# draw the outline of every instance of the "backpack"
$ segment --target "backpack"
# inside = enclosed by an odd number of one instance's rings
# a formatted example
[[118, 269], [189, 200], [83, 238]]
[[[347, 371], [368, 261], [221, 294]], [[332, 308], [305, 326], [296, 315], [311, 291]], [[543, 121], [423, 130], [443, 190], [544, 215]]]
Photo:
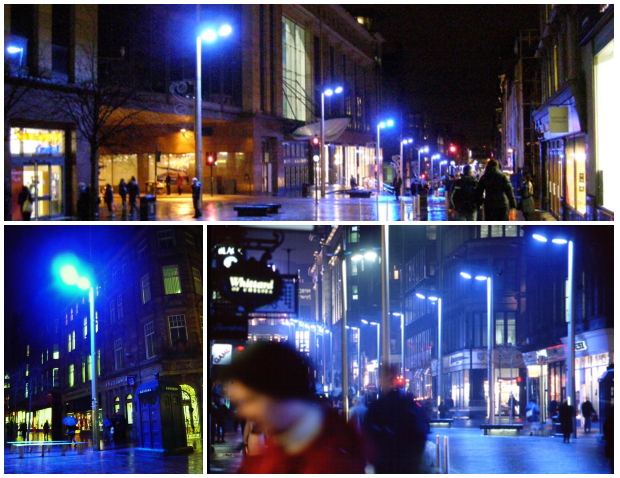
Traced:
[[461, 178], [455, 183], [452, 199], [453, 204], [456, 210], [462, 212], [473, 212], [476, 208], [476, 182], [472, 179], [468, 180]]

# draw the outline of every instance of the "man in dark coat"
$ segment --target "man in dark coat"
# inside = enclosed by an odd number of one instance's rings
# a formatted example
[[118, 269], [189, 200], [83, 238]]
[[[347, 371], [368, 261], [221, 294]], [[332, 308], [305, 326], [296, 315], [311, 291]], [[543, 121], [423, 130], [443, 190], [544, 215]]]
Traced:
[[445, 400], [442, 400], [441, 403], [438, 408], [439, 416], [439, 418], [443, 419], [447, 417], [448, 408], [445, 402]]
[[195, 210], [195, 214], [194, 218], [198, 218], [202, 216], [202, 212], [200, 210], [199, 204], [200, 196], [203, 192], [201, 190], [202, 186], [200, 182], [198, 182], [197, 178], [193, 178], [191, 187], [192, 191], [192, 195], [193, 205]]
[[477, 185], [477, 181], [471, 173], [471, 165], [466, 165], [462, 175], [454, 184], [451, 196], [451, 201], [457, 214], [457, 220], [462, 221], [475, 221], [477, 218], [477, 196], [476, 191]]
[[44, 435], [44, 440], [47, 440], [48, 438], [50, 426], [48, 420], [46, 420], [44, 426], [43, 425]]
[[478, 205], [484, 205], [485, 221], [509, 221], [509, 211], [517, 207], [512, 186], [508, 178], [501, 172], [498, 161], [491, 159], [487, 164], [484, 175], [481, 177], [476, 190], [478, 198]]
[[136, 177], [132, 177], [128, 185], [129, 200], [130, 206], [130, 215], [133, 215], [134, 208], [139, 214], [139, 210], [137, 204], [137, 199], [140, 195], [140, 190], [137, 182], [135, 178]]
[[582, 405], [582, 414], [585, 420], [584, 427], [584, 432], [591, 432], [591, 418], [595, 411], [593, 406], [587, 397], [586, 400]]
[[559, 408], [559, 418], [561, 425], [561, 431], [564, 437], [564, 443], [570, 443], [570, 435], [573, 431], [573, 418], [575, 413], [573, 406], [568, 405], [566, 399]]
[[167, 191], [167, 195], [170, 196], [171, 194], [171, 178], [169, 174], [168, 173], [165, 179], [165, 180]]

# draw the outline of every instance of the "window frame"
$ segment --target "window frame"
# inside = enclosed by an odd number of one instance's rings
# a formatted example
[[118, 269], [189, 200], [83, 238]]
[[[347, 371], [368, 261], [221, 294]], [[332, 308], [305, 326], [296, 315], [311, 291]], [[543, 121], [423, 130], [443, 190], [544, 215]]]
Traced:
[[[169, 265], [162, 266], [162, 277], [164, 284], [164, 289], [165, 295], [170, 295], [181, 294], [182, 290], [180, 276], [180, 269], [178, 264], [173, 264]], [[167, 279], [170, 280], [176, 277], [178, 284], [178, 292], [168, 292], [168, 286]], [[166, 269], [176, 268], [176, 276], [172, 276], [166, 277]]]
[[[185, 314], [174, 314], [176, 315], [171, 315], [167, 317], [168, 327], [170, 343], [173, 348], [177, 343], [184, 343], [189, 344], [189, 336], [187, 328], [187, 322]], [[181, 329], [181, 328], [185, 330], [185, 342], [178, 341], [174, 342], [172, 338], [172, 329]], [[183, 326], [173, 326], [171, 320], [172, 319], [178, 319], [183, 321]]]

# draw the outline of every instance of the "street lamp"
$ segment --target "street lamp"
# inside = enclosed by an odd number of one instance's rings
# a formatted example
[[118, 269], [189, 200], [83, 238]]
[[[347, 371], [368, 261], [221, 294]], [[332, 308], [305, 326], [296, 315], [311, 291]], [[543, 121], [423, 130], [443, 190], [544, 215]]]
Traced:
[[[552, 239], [552, 243], [559, 245], [568, 245], [568, 299], [567, 315], [568, 329], [568, 359], [569, 363], [568, 386], [568, 404], [573, 406], [577, 413], [575, 398], [575, 332], [574, 309], [574, 293], [573, 289], [574, 265], [574, 245], [572, 240], [568, 240], [562, 237]], [[535, 233], [532, 237], [538, 241], [544, 243], [548, 242], [546, 237]], [[573, 437], [576, 438], [576, 427], [573, 425]]]
[[[493, 353], [493, 319], [492, 280], [491, 276], [477, 275], [473, 278], [478, 281], [486, 281], [487, 285], [487, 355], [488, 369], [487, 367], [489, 390], [489, 400], [488, 409], [489, 423], [494, 424], [495, 420], [494, 397], [494, 390], [495, 382], [494, 378]], [[472, 279], [472, 275], [466, 272], [461, 272], [460, 275], [464, 278], [470, 280]]]
[[404, 146], [408, 144], [413, 144], [413, 139], [409, 138], [407, 139], [401, 139], [400, 144], [400, 169], [402, 181], [400, 195], [403, 196], [405, 195], [405, 184], [404, 161]]
[[327, 155], [324, 155], [325, 145], [325, 97], [331, 97], [335, 94], [341, 94], [344, 89], [340, 86], [335, 87], [325, 87], [321, 88], [321, 134], [320, 157], [321, 167], [320, 165], [321, 181], [321, 197], [324, 198], [326, 194], [326, 186], [325, 177], [327, 168], [325, 162], [327, 159]]
[[[195, 133], [195, 152], [196, 174], [201, 186], [198, 202], [198, 208], [202, 211], [203, 199], [202, 188], [203, 180], [202, 157], [202, 42], [213, 43], [220, 37], [228, 37], [232, 32], [232, 26], [225, 24], [218, 29], [210, 28], [198, 35], [196, 42], [197, 59], [196, 64], [196, 80], [195, 103], [195, 123], [194, 127]], [[198, 4], [197, 9], [201, 8]]]
[[431, 175], [430, 173], [431, 189], [433, 184], [434, 170], [434, 161], [437, 160], [441, 159], [441, 155], [440, 154], [436, 154], [436, 155], [431, 156]]
[[[381, 364], [380, 357], [380, 323], [378, 322], [370, 322], [370, 325], [376, 326], [377, 328], [377, 368], [376, 372], [377, 376], [377, 382], [379, 381], [379, 377], [381, 373], [380, 362]], [[378, 383], [377, 385], [377, 391], [379, 390]]]
[[89, 290], [90, 326], [91, 364], [91, 391], [92, 413], [91, 421], [93, 429], [93, 451], [100, 451], [99, 434], [99, 426], [97, 418], [98, 407], [97, 400], [97, 385], [96, 362], [95, 331], [94, 296], [94, 289], [89, 279], [85, 276], [80, 276], [75, 266], [71, 264], [67, 264], [60, 268], [60, 275], [64, 283], [70, 286], [76, 286], [82, 290]]
[[383, 188], [383, 164], [380, 145], [380, 133], [381, 129], [390, 128], [394, 126], [394, 120], [381, 121], [377, 126], [377, 153], [376, 157], [377, 159], [375, 164], [377, 168], [377, 171], [375, 175], [375, 179], [378, 180], [378, 193], [382, 192]]
[[429, 153], [429, 149], [428, 146], [424, 146], [426, 147], [418, 148], [418, 178], [420, 178], [421, 170], [421, 153]]
[[437, 302], [438, 306], [438, 341], [437, 339], [438, 347], [438, 360], [439, 364], [438, 371], [438, 389], [437, 402], [438, 410], [441, 403], [442, 386], [443, 366], [442, 336], [442, 301], [440, 297], [436, 296], [425, 296], [420, 293], [415, 293], [416, 297], [423, 300], [427, 300], [433, 303]]

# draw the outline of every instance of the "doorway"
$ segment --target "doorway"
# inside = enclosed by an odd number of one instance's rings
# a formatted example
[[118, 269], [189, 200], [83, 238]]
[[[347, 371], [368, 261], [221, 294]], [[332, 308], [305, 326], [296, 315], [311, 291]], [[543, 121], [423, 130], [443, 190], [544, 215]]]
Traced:
[[24, 186], [28, 188], [35, 202], [33, 206], [32, 220], [44, 219], [56, 216], [60, 216], [64, 213], [63, 200], [63, 168], [59, 165], [53, 165], [49, 163], [34, 163], [12, 168], [12, 179], [13, 213], [14, 217], [21, 217], [19, 206], [16, 199]]
[[185, 428], [187, 437], [200, 437], [200, 424], [199, 407], [194, 388], [188, 385], [181, 384], [182, 402], [184, 413]]

